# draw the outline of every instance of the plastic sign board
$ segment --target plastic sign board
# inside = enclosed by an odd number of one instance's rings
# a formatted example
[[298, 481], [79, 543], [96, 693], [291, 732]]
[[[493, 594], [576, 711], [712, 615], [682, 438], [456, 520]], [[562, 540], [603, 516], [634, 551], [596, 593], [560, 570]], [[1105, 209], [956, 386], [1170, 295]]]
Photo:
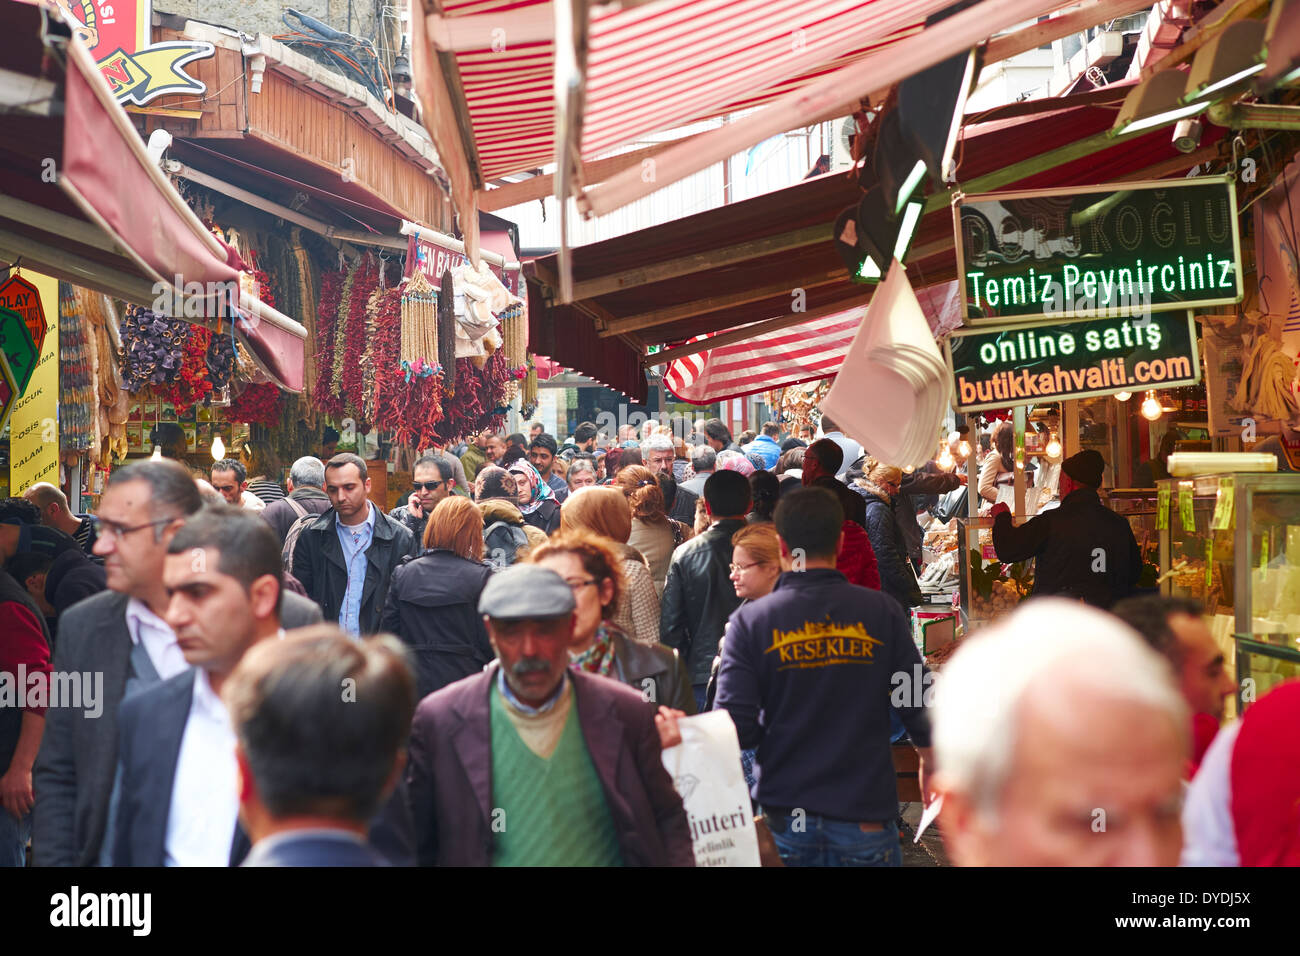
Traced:
[[1191, 312], [1154, 314], [1147, 321], [1119, 319], [1058, 323], [1019, 324], [957, 331], [945, 341], [945, 354], [954, 380], [954, 409], [963, 412], [1031, 404], [1127, 391], [1133, 392], [1192, 384], [1201, 378], [1194, 323]]
[[194, 60], [212, 56], [215, 50], [211, 43], [194, 41], [151, 42], [152, 0], [114, 0], [110, 5], [98, 0], [54, 0], [72, 26], [74, 36], [85, 42], [118, 102], [143, 105], [158, 97], [169, 94], [203, 94], [207, 85], [186, 74], [182, 67]]
[[14, 275], [0, 284], [0, 306], [22, 314], [39, 355], [41, 351], [49, 328], [39, 290], [30, 282], [18, 275]]
[[1223, 176], [964, 196], [953, 203], [959, 277], [962, 287], [963, 316], [968, 325], [1004, 323], [1012, 320], [1114, 318], [1238, 303], [1244, 295], [1235, 191], [1232, 182]]
[[23, 316], [9, 308], [0, 307], [0, 349], [7, 360], [16, 382], [17, 390], [20, 395], [25, 391], [35, 369], [39, 354]]

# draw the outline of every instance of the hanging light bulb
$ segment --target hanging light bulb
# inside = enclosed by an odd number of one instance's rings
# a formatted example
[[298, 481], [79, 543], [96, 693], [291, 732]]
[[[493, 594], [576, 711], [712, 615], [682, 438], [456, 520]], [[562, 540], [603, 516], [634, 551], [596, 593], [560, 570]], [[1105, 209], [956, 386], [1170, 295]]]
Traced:
[[211, 449], [211, 454], [214, 461], [219, 461], [225, 458], [226, 452], [225, 444], [220, 435], [214, 437]]
[[151, 456], [151, 460], [157, 461], [162, 459], [162, 451], [161, 446], [155, 445], [152, 452]]
[[945, 471], [951, 470], [955, 465], [955, 461], [946, 442], [941, 447], [939, 455], [936, 460], [937, 466]]
[[902, 469], [903, 474], [912, 474], [915, 470], [914, 466], [909, 465]]
[[970, 444], [968, 441], [962, 440], [958, 445], [958, 454], [963, 458], [969, 458], [972, 449]]
[[1116, 393], [1114, 396], [1117, 401], [1126, 402], [1130, 400], [1132, 396], [1131, 392], [1124, 391]]
[[1148, 391], [1145, 398], [1142, 403], [1140, 411], [1144, 418], [1150, 421], [1156, 421], [1162, 416], [1163, 410], [1161, 403], [1156, 399], [1154, 391]]
[[1062, 453], [1062, 447], [1054, 432], [1052, 432], [1045, 449], [1045, 453], [1048, 458], [1053, 460], [1061, 458]]

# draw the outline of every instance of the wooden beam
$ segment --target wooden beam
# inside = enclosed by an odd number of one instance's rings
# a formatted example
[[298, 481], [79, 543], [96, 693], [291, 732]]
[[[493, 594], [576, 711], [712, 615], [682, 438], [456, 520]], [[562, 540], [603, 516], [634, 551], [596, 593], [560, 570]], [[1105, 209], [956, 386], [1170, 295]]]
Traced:
[[1268, 5], [1271, 0], [1241, 0], [1234, 4], [1221, 4], [1205, 16], [1196, 26], [1196, 33], [1163, 57], [1147, 64], [1142, 70], [1141, 77], [1143, 81], [1155, 73], [1173, 67], [1189, 58], [1204, 45], [1217, 36], [1229, 24], [1251, 16], [1259, 9]]
[[679, 358], [735, 342], [748, 340], [771, 332], [845, 312], [855, 308], [865, 308], [866, 303], [853, 304], [839, 303], [826, 306], [804, 313], [791, 313], [751, 324], [741, 328], [724, 331], [703, 340], [645, 355], [642, 360], [642, 365], [647, 368], [666, 364]]
[[983, 63], [985, 67], [1047, 44], [1054, 40], [1083, 31], [1089, 28], [1151, 7], [1151, 0], [1102, 0], [1086, 4], [1080, 9], [1032, 24], [1014, 33], [990, 39], [985, 49]]
[[727, 294], [700, 299], [653, 311], [615, 319], [598, 333], [602, 338], [624, 333], [643, 330], [699, 315], [747, 304], [782, 295], [790, 295], [795, 288], [805, 289], [849, 282], [845, 272], [842, 268], [822, 275], [809, 277], [801, 281], [789, 281]]
[[777, 235], [652, 264], [647, 266], [604, 275], [594, 279], [574, 283], [575, 299], [586, 299], [741, 262], [773, 253], [829, 242], [832, 238], [832, 224], [824, 223]]

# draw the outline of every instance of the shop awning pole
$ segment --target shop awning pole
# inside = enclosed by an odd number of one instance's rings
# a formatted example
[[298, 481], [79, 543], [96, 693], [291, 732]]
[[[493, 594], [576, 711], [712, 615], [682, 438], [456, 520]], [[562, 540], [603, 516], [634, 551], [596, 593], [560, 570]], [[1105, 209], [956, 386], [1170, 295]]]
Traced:
[[[402, 236], [415, 236], [419, 239], [460, 254], [468, 256], [465, 243], [431, 228], [412, 221], [403, 220], [399, 231]], [[508, 268], [519, 269], [518, 263], [509, 263], [500, 255], [480, 248], [479, 255], [482, 260], [503, 269]]]

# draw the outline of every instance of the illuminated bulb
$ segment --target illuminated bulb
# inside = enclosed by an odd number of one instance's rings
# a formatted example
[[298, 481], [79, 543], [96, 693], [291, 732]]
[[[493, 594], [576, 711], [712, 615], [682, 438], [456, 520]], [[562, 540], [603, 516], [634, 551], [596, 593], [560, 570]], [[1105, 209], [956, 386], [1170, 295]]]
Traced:
[[226, 450], [224, 443], [220, 435], [214, 438], [211, 449], [211, 454], [214, 461], [219, 461], [225, 458]]
[[971, 446], [968, 441], [962, 440], [958, 446], [958, 453], [964, 458], [968, 458], [971, 453]]
[[952, 469], [955, 465], [955, 461], [949, 449], [945, 445], [935, 463], [942, 469], [946, 471]]
[[161, 446], [154, 445], [152, 453], [151, 460], [157, 461], [162, 459], [162, 451]]
[[1115, 400], [1122, 402], [1126, 402], [1130, 400], [1132, 396], [1131, 392], [1124, 391], [1122, 392], [1115, 393]]
[[1158, 420], [1163, 415], [1163, 409], [1160, 402], [1155, 397], [1154, 392], [1148, 392], [1146, 397], [1143, 401], [1140, 410], [1143, 417], [1150, 421]]
[[1049, 459], [1056, 459], [1061, 457], [1062, 453], [1062, 446], [1053, 433], [1045, 449], [1045, 453]]
[[904, 474], [913, 474], [915, 469], [914, 466], [907, 466], [902, 469]]

